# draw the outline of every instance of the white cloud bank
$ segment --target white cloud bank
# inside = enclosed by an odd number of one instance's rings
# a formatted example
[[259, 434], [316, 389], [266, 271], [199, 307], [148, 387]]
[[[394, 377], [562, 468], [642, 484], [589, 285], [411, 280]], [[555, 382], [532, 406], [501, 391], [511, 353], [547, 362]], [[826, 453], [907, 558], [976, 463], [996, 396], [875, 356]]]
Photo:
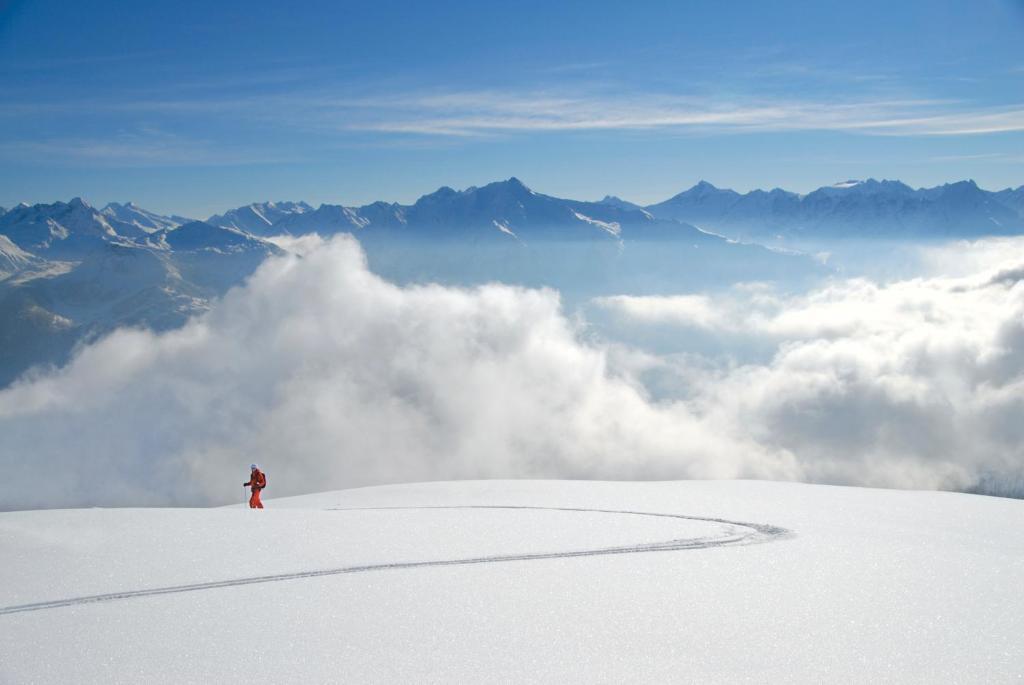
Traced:
[[164, 334], [124, 330], [86, 348], [65, 369], [0, 391], [0, 499], [6, 508], [91, 504], [221, 503], [239, 497], [250, 460], [266, 465], [274, 496], [392, 481], [484, 477], [601, 477], [605, 478], [748, 477], [799, 478], [800, 472], [789, 454], [763, 451], [755, 444], [711, 429], [682, 406], [653, 406], [635, 385], [610, 373], [603, 351], [580, 343], [572, 325], [560, 312], [557, 293], [494, 285], [471, 290], [431, 287], [398, 288], [369, 273], [358, 244], [342, 236], [301, 258], [292, 256], [268, 261], [244, 288], [231, 291], [220, 305], [182, 329]]
[[[67, 367], [0, 390], [0, 507], [222, 503], [237, 500], [251, 460], [266, 465], [274, 496], [385, 482], [479, 477], [658, 478], [776, 478], [891, 486], [968, 488], [982, 475], [1019, 473], [1024, 434], [1024, 285], [1013, 279], [915, 280], [884, 287], [857, 280], [789, 301], [755, 289], [729, 300], [612, 298], [603, 303], [623, 317], [778, 339], [778, 353], [766, 364], [715, 366], [586, 343], [578, 324], [562, 314], [556, 293], [495, 285], [463, 290], [436, 286], [399, 288], [369, 273], [357, 243], [342, 236], [304, 254], [269, 260], [245, 287], [231, 291], [215, 309], [171, 333], [122, 330], [82, 350]], [[686, 387], [678, 399], [654, 401], [639, 380], [652, 372]]]
[[882, 285], [859, 279], [841, 282], [800, 297], [780, 297], [759, 289], [740, 289], [724, 297], [611, 297], [598, 303], [631, 326], [673, 328], [679, 337], [691, 332], [721, 337], [724, 346], [743, 347], [736, 340], [775, 345], [775, 353], [768, 362], [731, 365], [695, 375], [696, 365], [647, 356], [633, 367], [678, 376], [693, 385], [688, 404], [702, 416], [758, 444], [766, 452], [777, 450], [795, 455], [805, 478], [816, 481], [904, 487], [943, 488], [986, 488], [1024, 493], [1024, 374], [1024, 266], [1002, 266], [965, 278], [919, 278]]

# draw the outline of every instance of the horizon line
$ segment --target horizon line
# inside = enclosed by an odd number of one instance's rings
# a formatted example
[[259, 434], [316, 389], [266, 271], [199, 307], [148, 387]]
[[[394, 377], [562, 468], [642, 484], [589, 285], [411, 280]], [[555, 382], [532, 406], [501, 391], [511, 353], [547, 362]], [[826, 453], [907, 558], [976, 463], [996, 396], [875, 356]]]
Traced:
[[[616, 199], [643, 209], [662, 203], [698, 187], [707, 186], [719, 191], [730, 192], [743, 196], [758, 192], [770, 193], [780, 191], [802, 198], [820, 190], [831, 188], [840, 188], [845, 184], [882, 183], [899, 183], [917, 192], [966, 183], [973, 185], [983, 192], [994, 193], [1024, 189], [1024, 184], [994, 190], [983, 188], [972, 179], [961, 179], [930, 186], [912, 186], [899, 179], [876, 178], [850, 179], [820, 186], [806, 193], [794, 192], [778, 186], [767, 189], [759, 186], [742, 192], [729, 187], [716, 185], [702, 178], [692, 185], [681, 190], [660, 201], [647, 204], [635, 203], [611, 193], [605, 193], [600, 199], [586, 200], [556, 196], [537, 191], [514, 175], [504, 179], [491, 181], [481, 185], [470, 185], [459, 190], [443, 183], [434, 190], [419, 196], [412, 203], [406, 204], [399, 201], [376, 200], [362, 204], [345, 204], [341, 202], [322, 202], [317, 206], [302, 199], [259, 200], [231, 207], [196, 220], [201, 221], [235, 210], [255, 205], [270, 204], [305, 204], [315, 210], [325, 206], [336, 206], [350, 208], [362, 208], [378, 203], [407, 207], [411, 206], [421, 199], [445, 189], [463, 193], [503, 183], [517, 182], [532, 193], [556, 199], [576, 202], [601, 203], [610, 198]], [[132, 206], [136, 208], [151, 211], [131, 200], [121, 201], [91, 202], [78, 194], [65, 201], [58, 199], [51, 202], [19, 202], [9, 207], [0, 207], [7, 213], [19, 207], [33, 207], [42, 205], [67, 204], [79, 200], [88, 206], [101, 211], [111, 205]], [[167, 217], [194, 218], [174, 211], [169, 214], [152, 212]]]

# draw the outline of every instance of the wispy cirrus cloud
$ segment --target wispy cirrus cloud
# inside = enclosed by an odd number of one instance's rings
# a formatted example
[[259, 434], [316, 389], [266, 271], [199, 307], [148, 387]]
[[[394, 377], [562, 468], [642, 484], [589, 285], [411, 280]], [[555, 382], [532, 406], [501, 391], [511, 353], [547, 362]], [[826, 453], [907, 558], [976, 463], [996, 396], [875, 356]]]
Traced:
[[377, 110], [373, 119], [343, 121], [342, 127], [393, 133], [457, 136], [487, 135], [528, 131], [641, 130], [682, 130], [724, 132], [802, 131], [819, 130], [895, 136], [973, 135], [1024, 130], [1024, 104], [1001, 107], [972, 108], [960, 102], [923, 99], [868, 99], [839, 103], [792, 100], [730, 100], [707, 97], [685, 97], [647, 93], [569, 96], [549, 92], [507, 93], [480, 91], [414, 96], [377, 103], [364, 101], [361, 106]]
[[321, 131], [459, 137], [506, 135], [523, 132], [609, 131], [685, 131], [723, 133], [746, 133], [780, 131], [840, 131], [869, 135], [908, 136], [977, 135], [1024, 130], [1024, 103], [1002, 106], [975, 106], [959, 101], [918, 98], [864, 98], [842, 102], [807, 99], [726, 98], [701, 95], [684, 96], [650, 92], [565, 92], [561, 90], [502, 91], [488, 90], [430, 91], [396, 94], [339, 90], [287, 91], [241, 97], [144, 98], [37, 103], [12, 101], [0, 107], [0, 115], [19, 116], [90, 111], [125, 114], [140, 113], [174, 116], [220, 115], [241, 122], [290, 125]]
[[[975, 136], [1024, 131], [1024, 103], [996, 106], [975, 106], [965, 101], [899, 97], [864, 97], [838, 102], [824, 100], [680, 95], [599, 87], [571, 92], [564, 89], [388, 91], [338, 87], [311, 89], [284, 87], [257, 94], [225, 94], [212, 88], [178, 91], [174, 98], [144, 91], [121, 97], [89, 97], [42, 101], [13, 95], [0, 105], [0, 118], [11, 124], [43, 118], [53, 123], [52, 130], [67, 129], [61, 122], [88, 117], [107, 123], [86, 136], [0, 136], [0, 157], [11, 159], [59, 158], [134, 165], [167, 164], [215, 164], [294, 160], [294, 142], [302, 136], [316, 136], [317, 144], [355, 144], [478, 139], [540, 133], [619, 132], [677, 135], [711, 135], [814, 131], [842, 132], [857, 135], [911, 137]], [[289, 145], [277, 153], [270, 144], [256, 154], [238, 144], [238, 136], [265, 140], [264, 133], [288, 131]], [[197, 139], [196, 131], [209, 130], [211, 122], [222, 127], [217, 146]], [[181, 136], [123, 133], [149, 127], [154, 120], [165, 131], [181, 131]], [[105, 136], [102, 128], [114, 129]]]
[[[226, 95], [212, 93], [164, 97], [144, 92], [122, 97], [64, 98], [46, 101], [10, 97], [0, 107], [0, 116], [18, 117], [42, 114], [102, 113], [183, 115], [222, 114], [245, 121], [274, 120], [351, 130], [455, 136], [483, 135], [521, 131], [700, 129], [727, 131], [756, 131], [835, 130], [880, 135], [969, 135], [1024, 130], [1024, 103], [978, 106], [959, 100], [867, 95], [837, 103], [834, 98], [796, 99], [679, 95], [645, 91], [624, 91], [605, 86], [599, 89], [571, 91], [559, 88], [524, 90], [452, 90], [401, 92], [375, 92], [339, 86], [309, 90], [284, 88], [260, 94]], [[277, 74], [283, 83], [293, 74]]]

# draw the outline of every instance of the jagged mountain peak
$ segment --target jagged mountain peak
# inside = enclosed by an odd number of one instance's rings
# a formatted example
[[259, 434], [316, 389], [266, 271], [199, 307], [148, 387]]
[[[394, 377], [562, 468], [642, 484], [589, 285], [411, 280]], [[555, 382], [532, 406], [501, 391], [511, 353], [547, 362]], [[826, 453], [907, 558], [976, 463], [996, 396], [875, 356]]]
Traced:
[[108, 242], [132, 238], [143, 233], [130, 225], [114, 224], [78, 196], [67, 202], [58, 201], [53, 203], [17, 207], [0, 217], [0, 231], [22, 249], [34, 254], [44, 254], [69, 252], [74, 253], [94, 248]]
[[448, 186], [442, 186], [432, 193], [423, 196], [419, 200], [430, 199], [442, 199], [479, 194], [491, 196], [502, 194], [517, 196], [533, 195], [535, 193], [517, 178], [513, 176], [506, 180], [496, 181], [480, 186], [470, 186], [461, 191], [456, 190]]
[[699, 182], [669, 199], [665, 202], [671, 202], [679, 199], [696, 198], [736, 198], [739, 194], [730, 189], [720, 188], [705, 180], [700, 180]]
[[941, 187], [947, 192], [959, 192], [968, 193], [983, 192], [972, 178], [966, 180], [945, 184]]
[[414, 206], [448, 200], [459, 196], [465, 193], [475, 191], [477, 187], [471, 187], [463, 191], [456, 190], [449, 186], [445, 185], [432, 192], [422, 195], [411, 205]]
[[378, 201], [380, 200], [364, 205], [359, 208], [360, 210], [369, 209], [390, 209], [402, 207], [402, 205], [395, 203], [389, 203], [385, 201]]
[[528, 187], [515, 177], [512, 177], [506, 180], [493, 182], [479, 188], [475, 188], [475, 192], [486, 194], [503, 194], [520, 197], [535, 194]]

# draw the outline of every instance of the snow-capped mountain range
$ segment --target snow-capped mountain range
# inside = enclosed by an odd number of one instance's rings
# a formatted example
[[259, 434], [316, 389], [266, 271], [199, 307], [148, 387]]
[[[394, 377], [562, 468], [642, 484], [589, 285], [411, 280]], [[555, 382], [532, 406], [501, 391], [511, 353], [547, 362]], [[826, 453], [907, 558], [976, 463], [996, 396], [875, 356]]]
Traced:
[[793, 244], [810, 239], [893, 236], [956, 237], [1024, 232], [1024, 187], [990, 193], [969, 181], [918, 191], [896, 181], [846, 182], [802, 196], [778, 189], [741, 194], [702, 183], [665, 201], [644, 208], [612, 196], [593, 203], [535, 193], [516, 178], [461, 190], [443, 187], [409, 205], [381, 202], [355, 207], [323, 203], [317, 209], [304, 202], [258, 202], [198, 221], [153, 213], [129, 202], [96, 209], [81, 199], [0, 210], [0, 386], [36, 363], [62, 363], [76, 343], [128, 324], [170, 329], [206, 308], [210, 299], [243, 281], [268, 256], [282, 252], [267, 236], [349, 233], [359, 238], [375, 271], [399, 283], [433, 281], [462, 285], [493, 281], [559, 288], [570, 304], [598, 294], [687, 292], [746, 280], [774, 280], [821, 276], [826, 270], [813, 258], [722, 238], [710, 231], [768, 242], [781, 234]]
[[610, 195], [597, 202], [568, 200], [535, 193], [514, 177], [509, 180], [459, 191], [444, 187], [408, 205], [380, 202], [354, 207], [325, 203], [315, 210], [307, 204], [287, 202], [254, 204], [208, 218], [210, 224], [247, 231], [256, 235], [322, 233], [383, 229], [430, 230], [429, 239], [452, 238], [557, 240], [602, 237], [593, 230], [598, 228], [614, 239], [623, 226], [652, 227], [667, 221], [685, 223], [732, 237], [760, 241], [788, 238], [790, 242], [863, 238], [941, 238], [1024, 233], [1024, 187], [993, 192], [982, 190], [971, 180], [916, 190], [898, 181], [845, 181], [802, 195], [777, 188], [769, 191], [755, 190], [744, 194], [703, 182], [664, 201], [644, 207]]
[[658, 221], [645, 211], [628, 207], [616, 207], [606, 203], [569, 200], [536, 193], [514, 178], [460, 191], [445, 187], [422, 197], [412, 205], [378, 202], [358, 207], [324, 204], [315, 209], [304, 203], [266, 203], [250, 205], [207, 219], [213, 225], [246, 230], [256, 235], [355, 232], [374, 230], [433, 240], [495, 240], [499, 241], [530, 240], [568, 240], [619, 239], [623, 225], [653, 225]]
[[[756, 190], [743, 194], [727, 189], [722, 189], [704, 181], [662, 202], [645, 207], [654, 217], [688, 222], [729, 236], [762, 241], [780, 239], [796, 244], [821, 242], [838, 239], [914, 238], [918, 239], [1016, 234], [1024, 231], [1024, 186], [992, 193], [979, 188], [974, 181], [964, 181], [931, 188], [914, 189], [899, 181], [869, 179], [865, 181], [852, 180], [820, 188], [804, 196], [777, 188], [770, 191]], [[622, 202], [609, 197], [610, 202]]]

